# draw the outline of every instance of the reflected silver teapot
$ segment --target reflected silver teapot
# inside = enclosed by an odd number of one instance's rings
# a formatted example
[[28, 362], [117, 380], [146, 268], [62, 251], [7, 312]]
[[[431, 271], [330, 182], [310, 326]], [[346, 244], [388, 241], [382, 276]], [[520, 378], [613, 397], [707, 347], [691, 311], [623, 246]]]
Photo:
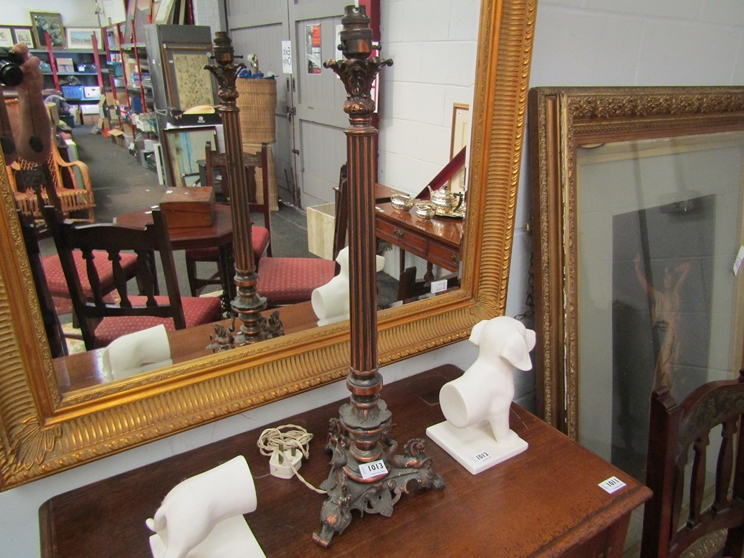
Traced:
[[437, 190], [433, 190], [430, 185], [426, 187], [429, 189], [430, 199], [436, 208], [436, 209], [444, 213], [457, 213], [460, 209], [464, 199], [464, 194], [460, 192], [456, 193], [451, 193], [447, 184]]

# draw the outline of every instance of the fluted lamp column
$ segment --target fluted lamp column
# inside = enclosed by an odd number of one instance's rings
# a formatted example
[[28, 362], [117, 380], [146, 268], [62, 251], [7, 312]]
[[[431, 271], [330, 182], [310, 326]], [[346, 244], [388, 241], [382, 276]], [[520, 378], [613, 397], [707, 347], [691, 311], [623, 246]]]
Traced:
[[403, 455], [396, 455], [397, 443], [386, 436], [392, 427], [392, 414], [380, 396], [382, 378], [378, 370], [374, 194], [375, 170], [375, 138], [377, 131], [370, 123], [376, 105], [370, 94], [372, 84], [377, 74], [383, 67], [392, 65], [392, 61], [370, 55], [378, 46], [372, 44], [372, 35], [365, 7], [347, 6], [342, 20], [341, 47], [345, 60], [331, 60], [323, 64], [339, 76], [347, 91], [344, 111], [349, 115], [350, 127], [346, 129], [349, 191], [350, 315], [351, 355], [347, 386], [351, 393], [350, 402], [341, 406], [339, 419], [332, 418], [327, 447], [332, 454], [330, 475], [320, 487], [327, 491], [327, 499], [321, 510], [321, 530], [312, 536], [319, 546], [328, 547], [334, 534], [342, 532], [351, 521], [351, 510], [389, 516], [410, 481], [415, 481], [419, 487], [440, 489], [444, 487], [443, 479], [431, 470], [431, 459], [424, 454], [424, 439], [414, 439], [405, 444]]
[[250, 215], [250, 200], [243, 159], [243, 148], [239, 115], [241, 110], [237, 105], [238, 92], [236, 86], [237, 75], [246, 65], [242, 63], [235, 64], [234, 50], [230, 39], [226, 32], [217, 32], [214, 41], [214, 65], [205, 66], [215, 77], [218, 83], [218, 93], [221, 103], [219, 107], [224, 131], [225, 156], [230, 196], [233, 228], [233, 247], [236, 273], [234, 279], [237, 289], [237, 296], [230, 302], [234, 319], [236, 315], [242, 323], [237, 333], [216, 324], [211, 348], [219, 350], [250, 344], [282, 335], [283, 329], [276, 311], [267, 320], [261, 313], [267, 306], [266, 299], [258, 294], [256, 288], [258, 279], [252, 242], [252, 223]]

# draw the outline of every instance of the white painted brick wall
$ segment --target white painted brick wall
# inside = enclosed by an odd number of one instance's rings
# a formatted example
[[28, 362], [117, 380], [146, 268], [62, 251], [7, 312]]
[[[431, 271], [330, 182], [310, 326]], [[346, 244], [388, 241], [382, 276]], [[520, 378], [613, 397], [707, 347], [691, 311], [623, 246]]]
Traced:
[[[744, 81], [744, 2], [740, 0], [539, 0], [531, 85], [741, 85]], [[343, 385], [335, 384], [95, 462], [0, 494], [0, 555], [27, 558], [39, 557], [38, 506], [50, 497], [101, 479], [287, 416], [303, 408], [313, 408], [343, 396]], [[456, 42], [468, 39], [478, 1], [455, 0], [382, 0], [383, 54], [397, 59], [392, 74], [393, 92], [408, 95], [417, 89], [410, 87], [396, 88], [396, 80], [409, 85], [421, 83], [422, 55], [433, 44], [445, 39]], [[416, 123], [406, 114], [391, 115], [394, 105], [382, 104], [381, 160], [388, 176], [397, 176], [411, 184], [432, 176], [433, 164], [409, 148], [423, 141], [433, 142], [429, 149], [441, 157], [442, 140], [432, 139], [437, 125], [448, 139], [447, 113], [438, 118], [427, 114], [425, 124]], [[525, 295], [531, 238], [519, 231], [530, 215], [527, 176], [523, 163], [507, 308], [509, 315], [520, 311]], [[446, 362], [456, 362], [466, 368], [476, 356], [467, 341], [384, 368], [386, 381]], [[452, 102], [470, 102], [471, 81], [447, 86], [431, 100], [421, 100], [429, 106], [450, 106]], [[204, 15], [203, 9], [218, 2], [196, 0], [197, 23], [211, 25], [214, 32], [219, 18]], [[534, 393], [534, 375], [518, 387], [518, 397], [529, 406]], [[432, 33], [408, 31], [413, 21], [431, 18]], [[449, 67], [464, 62], [450, 57], [445, 53], [439, 64]], [[24, 8], [40, 11], [35, 1]], [[427, 9], [421, 18], [413, 7]], [[414, 45], [413, 38], [427, 42]]]

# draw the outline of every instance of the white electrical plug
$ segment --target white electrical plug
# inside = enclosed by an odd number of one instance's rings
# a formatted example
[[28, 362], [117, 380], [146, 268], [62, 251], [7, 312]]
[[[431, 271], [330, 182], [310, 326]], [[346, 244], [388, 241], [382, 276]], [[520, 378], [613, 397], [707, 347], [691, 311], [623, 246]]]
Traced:
[[271, 475], [283, 479], [290, 479], [294, 476], [295, 472], [299, 470], [302, 464], [302, 452], [296, 448], [291, 448], [282, 452], [277, 449], [273, 451], [269, 461]]

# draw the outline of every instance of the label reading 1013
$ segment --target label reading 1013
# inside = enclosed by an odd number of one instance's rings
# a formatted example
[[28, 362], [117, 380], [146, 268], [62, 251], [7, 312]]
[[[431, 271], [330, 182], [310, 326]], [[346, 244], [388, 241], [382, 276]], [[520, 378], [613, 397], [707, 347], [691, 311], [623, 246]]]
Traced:
[[487, 451], [483, 451], [477, 454], [471, 455], [471, 458], [474, 462], [479, 463], [484, 462], [488, 460], [492, 457]]
[[382, 460], [378, 460], [373, 462], [361, 464], [359, 465], [359, 469], [363, 479], [368, 479], [382, 475], [387, 474], [388, 472], [386, 466]]

